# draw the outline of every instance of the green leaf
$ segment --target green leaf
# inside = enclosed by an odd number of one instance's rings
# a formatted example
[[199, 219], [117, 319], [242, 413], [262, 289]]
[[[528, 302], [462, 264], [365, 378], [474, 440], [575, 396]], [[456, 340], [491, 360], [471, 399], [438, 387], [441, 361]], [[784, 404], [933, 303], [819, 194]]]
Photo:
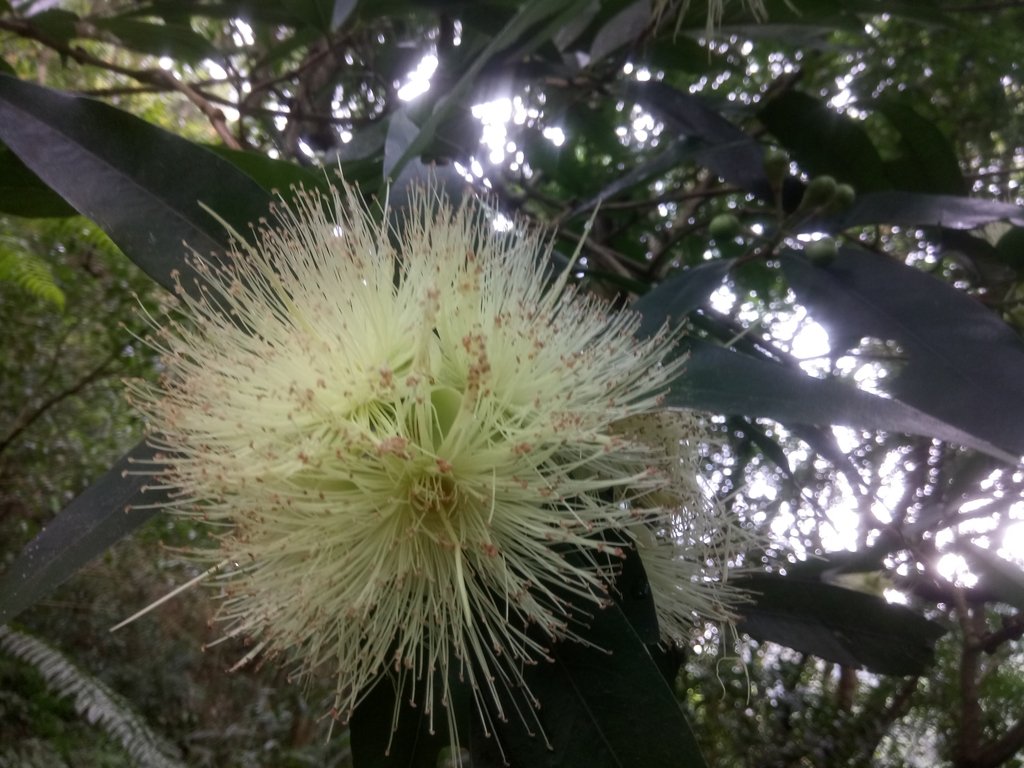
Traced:
[[153, 459], [155, 452], [143, 443], [131, 450], [91, 486], [62, 510], [46, 528], [31, 541], [0, 579], [0, 624], [8, 622], [23, 610], [51, 592], [84, 565], [151, 518], [157, 511], [153, 506], [166, 500], [163, 491], [146, 491], [146, 484], [152, 481], [151, 477], [138, 473], [142, 465]]
[[1024, 274], [1024, 227], [1014, 227], [1007, 230], [999, 239], [995, 247], [999, 259], [1014, 269], [1019, 275]]
[[887, 176], [884, 165], [876, 149], [860, 123], [838, 113], [811, 96], [791, 89], [772, 98], [759, 113], [759, 118], [784, 147], [790, 150], [797, 161], [811, 176], [828, 174], [854, 186], [859, 193], [888, 189], [893, 186]]
[[621, 48], [633, 44], [650, 24], [651, 16], [650, 0], [637, 0], [618, 12], [603, 25], [594, 37], [589, 53], [590, 65], [595, 64]]
[[330, 23], [330, 30], [334, 31], [342, 27], [357, 5], [357, 0], [334, 0], [333, 5]]
[[75, 97], [0, 75], [0, 138], [38, 176], [82, 214], [96, 222], [140, 268], [165, 287], [173, 287], [172, 270], [190, 273], [183, 242], [203, 254], [219, 253], [230, 239], [221, 222], [202, 207], [207, 206], [242, 235], [249, 233], [249, 225], [267, 214], [270, 195], [245, 174], [209, 151], [103, 103], [80, 97]]
[[[415, 708], [408, 705], [408, 693], [402, 694], [400, 701], [395, 682], [389, 675], [380, 679], [361, 702], [353, 714], [350, 725], [353, 762], [354, 768], [435, 768], [439, 763], [439, 753], [450, 745], [447, 727], [447, 710], [435, 701], [434, 730], [432, 734], [430, 719], [421, 700]], [[472, 717], [472, 709], [465, 705], [472, 703], [469, 693], [456, 683], [454, 693], [459, 700], [462, 717]], [[393, 716], [397, 705], [399, 713], [396, 730], [392, 731]]]
[[632, 306], [633, 310], [641, 313], [643, 317], [637, 336], [641, 338], [653, 336], [666, 321], [677, 323], [691, 312], [703, 304], [720, 285], [735, 262], [730, 259], [717, 259], [695, 267], [676, 272], [663, 282], [639, 298]]
[[[882, 223], [909, 226], [938, 226], [951, 229], [974, 229], [990, 222], [1004, 220], [1024, 227], [1024, 208], [997, 201], [952, 196], [893, 191], [858, 194], [853, 204], [842, 214], [829, 220], [829, 231], [840, 231], [848, 228]], [[803, 229], [821, 228], [816, 223]]]
[[76, 29], [79, 18], [77, 14], [63, 9], [52, 8], [30, 16], [28, 21], [46, 37], [48, 41], [60, 47], [67, 47], [76, 36]]
[[625, 551], [625, 556], [621, 563], [621, 569], [616, 582], [615, 601], [632, 628], [642, 642], [648, 646], [656, 646], [661, 638], [655, 603], [649, 581], [640, 556], [634, 547], [627, 547]]
[[900, 401], [945, 423], [1016, 456], [1024, 455], [1024, 396], [1019, 383], [1024, 380], [1024, 342], [1003, 320], [972, 298], [935, 277], [886, 256], [851, 248], [842, 248], [834, 261], [821, 267], [792, 251], [781, 255], [782, 267], [798, 299], [831, 334], [843, 338], [872, 337], [899, 342], [906, 359], [895, 379], [884, 386]]
[[39, 299], [50, 302], [60, 310], [64, 309], [66, 296], [54, 280], [53, 274], [48, 263], [30, 250], [10, 247], [9, 243], [0, 238], [0, 283], [13, 282], [23, 290]]
[[283, 160], [272, 158], [260, 153], [236, 150], [220, 146], [209, 146], [208, 149], [229, 162], [259, 184], [264, 190], [275, 195], [280, 194], [286, 198], [290, 197], [291, 191], [296, 188], [303, 188], [307, 190], [318, 190], [325, 193], [329, 191], [333, 170], [308, 168]]
[[737, 626], [742, 631], [760, 640], [767, 640], [850, 667], [862, 667], [879, 674], [898, 675], [921, 675], [933, 661], [935, 641], [946, 632], [942, 626], [919, 615], [905, 606], [887, 603], [882, 597], [812, 580], [788, 576], [756, 575], [735, 579], [732, 585], [750, 591], [753, 601], [740, 607], [741, 619]]
[[911, 191], [957, 195], [966, 195], [969, 191], [961, 171], [954, 146], [937, 126], [904, 102], [892, 97], [885, 97], [875, 101], [874, 109], [882, 114], [900, 134], [900, 149], [903, 153], [902, 164], [912, 173], [901, 175], [898, 179], [898, 187]]
[[0, 211], [17, 216], [37, 218], [42, 217], [68, 217], [76, 215], [76, 211], [62, 198], [49, 187], [20, 160], [16, 154], [5, 148], [0, 150]]
[[630, 83], [625, 89], [625, 94], [665, 121], [669, 128], [680, 136], [698, 142], [702, 147], [696, 154], [696, 160], [726, 181], [742, 188], [764, 199], [772, 199], [771, 185], [764, 172], [762, 148], [756, 141], [709, 106], [704, 100], [659, 81]]
[[208, 40], [184, 24], [160, 24], [123, 17], [113, 17], [104, 19], [96, 19], [92, 22], [96, 27], [113, 35], [124, 47], [134, 51], [155, 56], [167, 56], [181, 62], [196, 64], [206, 59], [219, 59], [220, 54], [216, 47]]
[[290, 13], [292, 17], [307, 26], [318, 31], [326, 33], [332, 29], [332, 20], [335, 12], [334, 8], [335, 0], [282, 0], [280, 5]]
[[1016, 463], [1016, 457], [996, 446], [899, 401], [875, 396], [835, 379], [815, 379], [797, 368], [694, 340], [689, 343], [690, 354], [683, 372], [666, 397], [666, 405], [704, 410], [716, 413], [768, 417], [784, 423], [799, 423], [823, 426], [841, 425], [865, 429], [925, 435], [974, 448], [1009, 463]]
[[536, 714], [543, 732], [528, 736], [524, 725], [513, 711], [508, 722], [500, 727], [498, 736], [510, 764], [535, 768], [620, 768], [631, 765], [647, 768], [704, 768], [705, 764], [696, 741], [676, 699], [648, 651], [617, 605], [597, 611], [584, 635], [595, 647], [563, 642], [552, 649], [556, 662], [526, 668], [526, 678], [531, 691], [540, 701], [540, 709], [523, 712], [533, 730], [532, 713]]
[[1024, 571], [1020, 566], [1005, 559], [991, 551], [966, 542], [961, 542], [955, 548], [966, 557], [970, 569], [978, 578], [977, 590], [989, 596], [994, 600], [1024, 610]]
[[630, 170], [618, 177], [608, 184], [596, 195], [575, 207], [566, 218], [571, 218], [600, 205], [625, 191], [641, 185], [653, 178], [662, 176], [678, 166], [684, 160], [697, 155], [698, 147], [683, 140], [672, 142], [670, 146], [655, 157], [641, 161], [633, 165]]

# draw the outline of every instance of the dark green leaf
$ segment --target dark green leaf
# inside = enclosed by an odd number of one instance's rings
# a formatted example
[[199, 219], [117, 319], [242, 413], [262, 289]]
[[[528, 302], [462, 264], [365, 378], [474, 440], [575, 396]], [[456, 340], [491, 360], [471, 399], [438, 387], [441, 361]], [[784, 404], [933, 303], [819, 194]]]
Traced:
[[964, 542], [957, 545], [956, 549], [966, 557], [971, 572], [978, 577], [977, 589], [999, 602], [1024, 610], [1024, 571], [1020, 566], [1005, 559], [993, 552], [969, 543]]
[[282, 0], [281, 7], [287, 10], [293, 18], [312, 29], [325, 33], [332, 29], [331, 25], [335, 11], [335, 0]]
[[211, 146], [207, 148], [229, 162], [256, 182], [268, 192], [289, 197], [292, 190], [298, 188], [328, 192], [334, 173], [334, 169], [316, 169], [304, 167], [284, 160], [271, 158], [261, 153], [241, 151], [218, 146]]
[[[143, 443], [130, 451], [90, 487], [65, 507], [45, 529], [29, 543], [0, 580], [0, 624], [8, 622], [23, 610], [51, 592], [84, 565], [151, 518], [157, 510], [150, 506], [166, 500], [162, 491], [146, 491], [146, 485], [152, 479], [139, 473], [146, 462], [152, 460], [155, 452]], [[143, 503], [147, 508], [132, 508]]]
[[892, 191], [858, 195], [852, 206], [839, 216], [829, 220], [829, 229], [833, 231], [873, 224], [894, 224], [908, 226], [937, 226], [954, 229], [974, 229], [990, 222], [1004, 220], [1024, 227], [1024, 208], [996, 201], [971, 198]]
[[772, 199], [771, 185], [764, 172], [762, 150], [759, 144], [700, 99], [662, 82], [652, 80], [646, 82], [630, 84], [625, 91], [627, 95], [666, 122], [677, 139], [687, 138], [699, 142], [702, 147], [696, 154], [697, 161], [725, 180], [765, 199]]
[[1018, 456], [1024, 455], [1024, 396], [1019, 383], [1024, 380], [1024, 343], [1005, 322], [974, 299], [937, 278], [888, 257], [857, 249], [843, 248], [832, 262], [822, 267], [791, 251], [782, 255], [783, 269], [798, 299], [829, 332], [845, 338], [872, 337], [899, 342], [907, 359], [891, 384], [886, 385], [900, 401], [966, 433]]
[[753, 601], [740, 607], [741, 619], [737, 628], [760, 640], [767, 640], [850, 667], [862, 667], [879, 674], [898, 675], [921, 675], [933, 661], [935, 641], [946, 631], [940, 625], [921, 616], [905, 606], [887, 603], [882, 597], [812, 580], [788, 576], [756, 575], [734, 580], [734, 586], [750, 591]]
[[705, 410], [717, 413], [768, 417], [779, 421], [821, 425], [843, 425], [857, 428], [925, 435], [974, 448], [1007, 462], [1016, 463], [1013, 455], [977, 437], [896, 400], [877, 397], [837, 380], [811, 378], [798, 368], [726, 349], [704, 342], [692, 341], [687, 365], [665, 400], [667, 405]]
[[640, 557], [634, 547], [627, 547], [625, 557], [621, 563], [621, 571], [616, 582], [617, 593], [615, 597], [616, 602], [636, 634], [645, 645], [654, 646], [660, 642], [660, 630], [653, 596], [647, 576]]
[[29, 18], [29, 22], [45, 36], [49, 42], [61, 47], [67, 47], [76, 36], [76, 29], [79, 18], [75, 13], [62, 9], [52, 8], [35, 14]]
[[0, 150], [0, 211], [22, 217], [66, 217], [76, 215], [76, 211], [56, 193], [27, 168], [13, 152], [5, 148]]
[[807, 94], [790, 89], [771, 99], [759, 113], [759, 118], [784, 147], [791, 151], [798, 163], [812, 176], [828, 174], [854, 186], [859, 193], [888, 189], [892, 187], [879, 154], [860, 123], [836, 112]]
[[[396, 684], [389, 675], [380, 679], [355, 710], [350, 723], [353, 764], [355, 768], [435, 768], [439, 763], [439, 752], [449, 746], [447, 723], [447, 710], [435, 702], [436, 709], [433, 715], [433, 733], [431, 733], [431, 717], [425, 710], [425, 703], [420, 700], [415, 708], [408, 704], [408, 693], [398, 694]], [[472, 702], [468, 691], [461, 691], [459, 697], [465, 705]], [[399, 713], [397, 728], [392, 732], [393, 716], [397, 705]], [[472, 710], [463, 705], [461, 714], [465, 717], [471, 716]]]
[[0, 75], [0, 138], [36, 174], [81, 213], [96, 222], [126, 254], [152, 278], [168, 288], [173, 285], [171, 274], [176, 268], [186, 275], [190, 270], [185, 261], [185, 243], [201, 253], [218, 253], [229, 240], [223, 225], [202, 206], [206, 205], [244, 236], [252, 223], [267, 214], [270, 195], [245, 174], [209, 151], [103, 103], [58, 92]]
[[957, 195], [966, 195], [968, 191], [954, 148], [949, 140], [935, 124], [925, 118], [910, 106], [894, 98], [890, 97], [877, 100], [874, 106], [900, 133], [900, 146], [906, 166], [912, 173], [895, 179], [899, 188], [911, 191]]
[[125, 47], [138, 52], [156, 56], [168, 56], [180, 61], [195, 64], [205, 59], [216, 59], [221, 55], [211, 42], [185, 25], [173, 24], [159, 24], [122, 17], [114, 17], [105, 19], [96, 19], [93, 23], [100, 29], [110, 33]]
[[590, 64], [593, 65], [621, 48], [632, 44], [650, 24], [651, 10], [649, 0], [637, 0], [624, 8], [605, 23], [595, 36], [590, 48]]
[[999, 259], [1017, 271], [1018, 274], [1024, 274], [1024, 227], [1015, 227], [1008, 230], [997, 242], [996, 249]]
[[677, 166], [685, 159], [697, 155], [697, 147], [684, 141], [673, 142], [666, 150], [654, 157], [638, 163], [607, 185], [595, 196], [573, 209], [567, 218], [571, 218], [602, 204], [623, 192], [654, 178], [665, 174]]
[[794, 478], [789, 466], [789, 460], [780, 444], [769, 436], [763, 428], [742, 417], [730, 417], [727, 422], [730, 430], [742, 432], [743, 436], [759, 449], [764, 456], [779, 468], [788, 480], [792, 482]]
[[[541, 704], [536, 713], [544, 732], [529, 736], [514, 712], [498, 732], [507, 760], [513, 765], [534, 768], [623, 768], [628, 765], [647, 768], [704, 768], [705, 762], [679, 705], [646, 648], [616, 605], [598, 611], [585, 635], [595, 648], [565, 642], [552, 649], [556, 662], [526, 668], [527, 683]], [[525, 717], [532, 721], [532, 712], [524, 711]]]
[[637, 336], [641, 338], [652, 336], [667, 322], [677, 323], [691, 312], [703, 304], [720, 285], [735, 262], [729, 259], [718, 259], [692, 268], [676, 272], [663, 282], [642, 296], [633, 304], [632, 309], [641, 313], [643, 317]]
[[330, 24], [330, 29], [333, 31], [339, 29], [347, 20], [356, 6], [358, 0], [334, 0]]

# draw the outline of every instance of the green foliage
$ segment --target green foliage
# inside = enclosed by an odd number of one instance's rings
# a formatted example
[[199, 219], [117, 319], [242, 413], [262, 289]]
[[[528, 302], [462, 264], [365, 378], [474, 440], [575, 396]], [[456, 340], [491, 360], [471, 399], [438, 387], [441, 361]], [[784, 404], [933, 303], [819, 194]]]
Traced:
[[0, 626], [0, 651], [33, 666], [55, 696], [71, 698], [76, 712], [91, 724], [99, 727], [121, 746], [139, 766], [151, 766], [155, 768], [172, 768], [183, 765], [173, 754], [172, 748], [142, 720], [127, 701], [100, 681], [82, 671], [58, 651], [36, 638], [5, 626]]
[[[1020, 147], [1024, 142], [1024, 91], [1017, 62], [1021, 11], [1009, 4], [850, 1], [767, 2], [767, 23], [755, 24], [746, 3], [728, 3], [712, 42], [701, 37], [715, 13], [693, 6], [678, 24], [654, 25], [647, 2], [602, 2], [168, 2], [84, 3], [35, 14], [0, 2], [0, 55], [20, 78], [0, 77], [0, 211], [30, 219], [0, 219], [0, 322], [8, 333], [0, 360], [0, 503], [6, 568], [0, 587], [1, 615], [46, 616], [46, 594], [66, 594], [129, 563], [150, 597], [168, 590], [168, 565], [140, 556], [157, 536], [182, 544], [204, 531], [122, 514], [143, 484], [103, 470], [139, 440], [140, 428], [118, 397], [117, 376], [155, 376], [155, 362], [118, 323], [140, 333], [132, 292], [154, 313], [161, 302], [145, 275], [170, 288], [174, 269], [189, 274], [183, 241], [203, 253], [220, 251], [228, 237], [212, 210], [242, 235], [291, 184], [317, 187], [336, 166], [371, 195], [396, 178], [395, 197], [432, 164], [447, 185], [462, 184], [455, 163], [503, 210], [553, 228], [557, 254], [578, 252], [581, 286], [642, 313], [641, 336], [669, 323], [690, 329], [688, 368], [665, 402], [719, 414], [717, 440], [705, 450], [709, 485], [723, 501], [777, 540], [738, 626], [752, 635], [742, 665], [710, 626], [674, 682], [708, 765], [1013, 765], [1020, 710], [1021, 564], [993, 553], [1011, 522], [1020, 527], [1024, 300]], [[645, 650], [629, 613], [596, 616], [606, 655], [588, 648], [538, 670], [535, 687], [555, 702], [539, 714], [556, 752], [511, 730], [502, 737], [515, 764], [620, 765], [638, 757], [651, 766], [701, 760], [651, 658], [673, 679], [672, 654]], [[272, 676], [246, 678], [248, 708], [231, 699], [217, 674], [190, 674], [187, 684], [117, 670], [142, 701], [145, 720], [184, 743], [188, 764], [297, 764], [347, 760], [347, 735], [322, 749], [284, 735], [308, 724], [305, 699], [260, 698], [282, 681]], [[208, 698], [276, 735], [276, 746], [261, 753], [255, 728], [213, 747], [183, 715], [159, 715], [161, 686], [178, 714], [191, 697]], [[393, 692], [379, 685], [356, 713], [353, 746], [357, 765], [376, 764], [389, 739]], [[33, 688], [35, 729], [17, 754], [25, 763], [57, 754], [60, 702]], [[391, 764], [433, 764], [442, 745], [404, 710]], [[514, 114], [500, 140], [482, 149], [474, 105], [506, 96]], [[169, 639], [177, 624], [166, 618], [149, 638], [161, 666], [192, 663], [196, 638]], [[906, 607], [842, 588], [833, 577], [879, 571], [910, 601]], [[407, 102], [398, 89], [427, 53], [438, 60], [430, 91]], [[972, 588], [941, 574], [943, 555], [964, 556], [980, 582]], [[812, 358], [799, 353], [796, 331], [827, 333], [827, 344]], [[76, 651], [95, 645], [114, 668], [116, 651], [83, 630]], [[493, 744], [470, 735], [474, 760], [497, 762]], [[841, 509], [852, 518], [843, 541], [828, 534]], [[119, 593], [118, 616], [144, 599]], [[15, 554], [62, 507], [46, 533]], [[98, 570], [64, 581], [90, 559]], [[965, 743], [989, 762], [967, 763]], [[106, 231], [68, 217], [76, 209]], [[934, 645], [938, 625], [957, 629]]]
[[56, 283], [48, 264], [30, 253], [13, 249], [16, 243], [0, 242], [0, 283], [6, 282], [12, 283], [38, 299], [49, 302], [62, 310], [65, 303], [64, 293]]

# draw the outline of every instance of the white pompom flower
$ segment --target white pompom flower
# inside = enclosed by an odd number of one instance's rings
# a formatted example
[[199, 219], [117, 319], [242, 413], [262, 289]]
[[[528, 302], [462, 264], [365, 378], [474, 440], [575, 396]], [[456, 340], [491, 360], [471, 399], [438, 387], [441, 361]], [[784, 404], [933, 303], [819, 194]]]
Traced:
[[457, 743], [449, 680], [466, 680], [485, 726], [507, 716], [511, 700], [534, 703], [523, 681], [523, 666], [547, 660], [551, 642], [586, 641], [587, 616], [610, 601], [617, 555], [642, 531], [663, 531], [683, 500], [677, 493], [670, 509], [630, 501], [667, 491], [678, 476], [678, 456], [658, 450], [620, 425], [661, 410], [663, 396], [683, 365], [668, 331], [643, 341], [633, 338], [640, 318], [572, 287], [568, 270], [552, 274], [543, 237], [520, 224], [498, 233], [489, 208], [474, 199], [456, 207], [431, 187], [415, 195], [400, 225], [390, 226], [390, 212], [366, 209], [355, 191], [342, 183], [327, 196], [302, 194], [258, 230], [255, 245], [239, 241], [217, 264], [193, 253], [194, 282], [180, 287], [174, 318], [159, 323], [151, 344], [161, 352], [164, 369], [157, 383], [131, 383], [131, 398], [148, 421], [149, 441], [159, 452], [153, 471], [173, 494], [171, 510], [209, 522], [219, 534], [217, 548], [196, 553], [211, 562], [238, 564], [218, 577], [225, 594], [218, 616], [228, 637], [245, 637], [253, 646], [244, 659], [279, 657], [295, 665], [299, 676], [329, 676], [336, 684], [335, 716], [344, 721], [381, 676], [392, 675], [431, 719], [444, 718], [453, 743]]

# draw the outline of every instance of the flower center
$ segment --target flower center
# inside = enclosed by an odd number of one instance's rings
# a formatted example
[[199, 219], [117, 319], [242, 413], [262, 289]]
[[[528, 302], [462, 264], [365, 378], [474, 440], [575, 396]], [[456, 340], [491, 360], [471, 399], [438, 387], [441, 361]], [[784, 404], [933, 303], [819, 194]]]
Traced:
[[441, 516], [450, 519], [455, 511], [459, 495], [456, 480], [449, 474], [438, 474], [430, 473], [419, 475], [411, 482], [408, 493], [410, 508], [421, 521], [431, 527], [431, 519], [437, 525]]

